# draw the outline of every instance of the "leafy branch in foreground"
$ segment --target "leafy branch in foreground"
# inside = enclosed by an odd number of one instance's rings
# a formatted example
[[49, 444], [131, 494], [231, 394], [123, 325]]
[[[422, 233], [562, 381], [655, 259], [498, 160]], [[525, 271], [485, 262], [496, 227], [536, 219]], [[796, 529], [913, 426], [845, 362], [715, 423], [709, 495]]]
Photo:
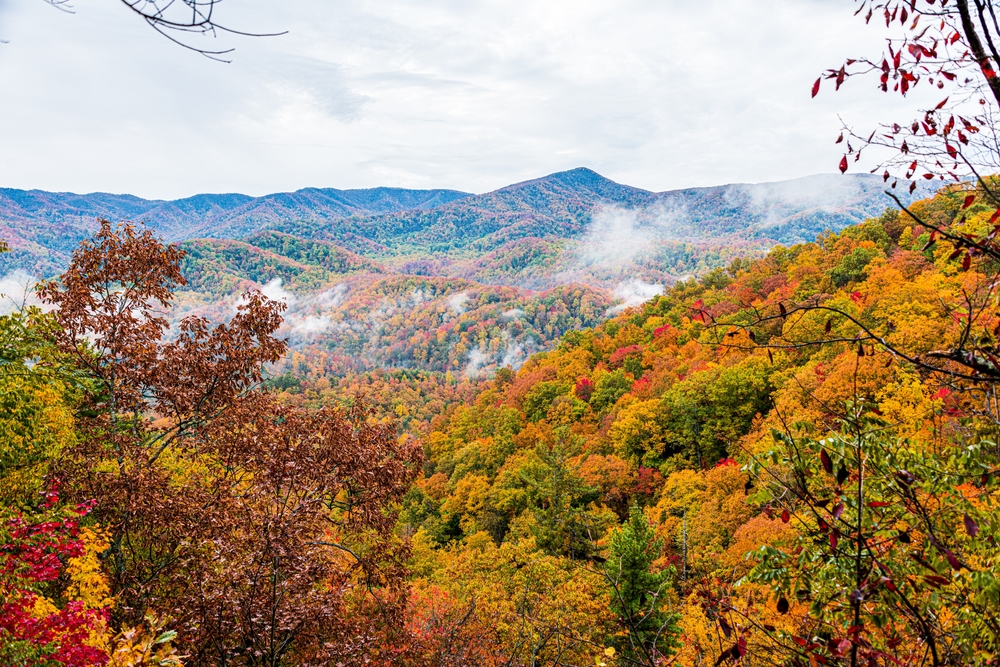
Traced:
[[996, 520], [998, 490], [996, 447], [988, 440], [938, 450], [917, 446], [892, 434], [889, 424], [861, 403], [848, 404], [849, 415], [838, 431], [820, 439], [774, 432], [776, 447], [749, 462], [746, 470], [760, 482], [755, 498], [797, 529], [785, 543], [763, 545], [755, 554], [758, 563], [744, 580], [768, 584], [776, 596], [778, 612], [788, 613], [790, 599], [809, 605], [811, 623], [796, 633], [784, 633], [798, 660], [830, 665], [842, 661], [852, 665], [877, 663], [950, 665], [987, 663], [1000, 647], [1000, 616], [996, 602], [1000, 591], [1000, 572], [994, 556], [999, 527]]

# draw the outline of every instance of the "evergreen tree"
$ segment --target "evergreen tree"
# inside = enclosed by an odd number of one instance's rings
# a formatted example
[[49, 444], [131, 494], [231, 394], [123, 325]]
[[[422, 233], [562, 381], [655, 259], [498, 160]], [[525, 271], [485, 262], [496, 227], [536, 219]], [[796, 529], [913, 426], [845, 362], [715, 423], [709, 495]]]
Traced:
[[678, 622], [680, 615], [665, 608], [666, 594], [675, 573], [673, 568], [654, 572], [653, 565], [663, 547], [663, 540], [656, 537], [654, 530], [636, 503], [632, 504], [628, 521], [611, 535], [609, 557], [605, 567], [605, 577], [611, 589], [611, 607], [624, 634], [619, 643], [623, 663], [654, 666], [662, 663], [677, 648]]

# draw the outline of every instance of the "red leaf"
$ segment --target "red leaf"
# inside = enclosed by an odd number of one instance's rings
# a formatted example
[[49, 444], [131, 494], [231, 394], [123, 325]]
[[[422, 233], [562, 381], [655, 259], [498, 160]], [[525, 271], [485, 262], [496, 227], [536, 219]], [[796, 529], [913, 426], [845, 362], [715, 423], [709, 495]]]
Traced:
[[976, 199], [976, 195], [972, 194], [965, 197], [962, 207], [963, 210], [969, 207], [974, 203]]
[[947, 97], [939, 103], [938, 104], [935, 108], [935, 110], [939, 110], [943, 108], [947, 102], [948, 101], [948, 97]]
[[789, 601], [784, 597], [780, 597], [777, 603], [777, 608], [778, 612], [782, 614], [786, 614], [789, 610]]
[[789, 523], [790, 519], [790, 514], [788, 510], [784, 509], [781, 514], [781, 519], [783, 523]]
[[847, 171], [848, 167], [847, 157], [845, 155], [840, 162], [839, 165], [839, 169], [841, 173], [845, 173]]
[[829, 532], [829, 542], [832, 549], [836, 549], [838, 544], [838, 538], [836, 530]]
[[978, 534], [979, 530], [979, 526], [970, 516], [966, 514], [963, 520], [966, 531], [970, 537], [974, 537]]
[[820, 88], [821, 82], [821, 78], [818, 78], [814, 83], [812, 89], [812, 97], [815, 97], [818, 93]]
[[719, 624], [722, 631], [726, 639], [730, 639], [731, 635], [732, 629], [724, 616], [719, 616]]
[[828, 319], [825, 326], [825, 333], [828, 334], [831, 332], [832, 326], [832, 319]]
[[854, 291], [850, 296], [851, 300], [857, 304], [860, 303], [863, 298], [863, 295], [858, 291]]
[[971, 255], [967, 253], [963, 259], [962, 266], [963, 270], [969, 270], [971, 266]]
[[825, 450], [821, 450], [820, 457], [822, 465], [824, 469], [828, 474], [832, 474], [833, 470], [832, 462], [829, 455]]
[[883, 501], [872, 501], [865, 504], [869, 507], [876, 508], [886, 507], [890, 505], [890, 503]]

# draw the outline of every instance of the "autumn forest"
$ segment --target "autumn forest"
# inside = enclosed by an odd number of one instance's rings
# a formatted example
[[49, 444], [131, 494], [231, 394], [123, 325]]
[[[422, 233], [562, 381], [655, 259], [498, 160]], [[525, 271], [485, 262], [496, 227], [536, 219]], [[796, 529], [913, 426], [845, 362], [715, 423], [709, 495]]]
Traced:
[[997, 141], [1000, 89], [997, 8], [990, 0], [856, 0], [857, 30], [895, 29], [884, 53], [854, 56], [811, 83], [813, 97], [851, 86], [907, 100], [929, 88], [936, 105], [874, 128], [845, 126], [835, 144], [839, 175], [809, 182], [823, 193], [852, 184], [836, 202], [753, 206], [774, 191], [711, 188], [658, 194], [623, 186], [582, 168], [478, 196], [452, 191], [303, 191], [286, 196], [140, 204], [132, 200], [75, 201], [73, 212], [53, 218], [55, 194], [0, 190], [0, 258], [5, 268], [42, 276], [0, 322], [0, 667], [460, 667], [963, 667], [1000, 665], [1000, 147]]

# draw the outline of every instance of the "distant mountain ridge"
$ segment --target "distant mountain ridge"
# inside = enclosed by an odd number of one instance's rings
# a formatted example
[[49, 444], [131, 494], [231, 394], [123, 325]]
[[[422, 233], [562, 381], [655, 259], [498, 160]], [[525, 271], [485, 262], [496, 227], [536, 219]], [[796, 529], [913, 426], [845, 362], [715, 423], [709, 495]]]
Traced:
[[[16, 252], [4, 264], [29, 268], [27, 260], [36, 259], [37, 269], [61, 269], [80, 240], [90, 235], [98, 218], [147, 222], [169, 241], [181, 241], [200, 237], [241, 238], [286, 221], [319, 221], [405, 210], [418, 210], [442, 205], [470, 194], [452, 190], [414, 190], [380, 187], [368, 189], [348, 190], [308, 188], [291, 193], [279, 193], [258, 197], [239, 194], [203, 194], [172, 201], [143, 199], [132, 195], [55, 193], [37, 190], [20, 190], [0, 188], [0, 238], [5, 238]], [[54, 256], [46, 259], [46, 250]]]
[[[173, 201], [147, 200], [128, 195], [56, 193], [0, 189], [0, 235], [14, 250], [0, 255], [0, 282], [16, 286], [62, 271], [77, 244], [92, 233], [98, 217], [146, 222], [168, 241], [179, 243], [186, 252], [181, 268], [188, 285], [178, 296], [178, 315], [195, 314], [225, 322], [243, 289], [256, 288], [288, 305], [283, 331], [294, 349], [328, 372], [377, 368], [408, 368], [477, 374], [499, 365], [517, 365], [531, 352], [547, 348], [566, 331], [594, 325], [609, 315], [642, 302], [677, 280], [730, 264], [736, 257], [761, 254], [776, 243], [812, 242], [823, 230], [837, 230], [881, 213], [890, 203], [881, 177], [821, 175], [774, 183], [729, 185], [654, 192], [618, 183], [582, 167], [519, 183], [486, 193], [385, 188], [346, 190], [312, 188], [258, 197], [236, 194], [204, 194]], [[913, 197], [930, 195], [931, 187], [921, 183]]]
[[[401, 262], [432, 255], [460, 256], [466, 259], [540, 239], [586, 242], [598, 216], [609, 211], [625, 211], [634, 218], [628, 231], [645, 234], [656, 243], [791, 243], [811, 240], [824, 229], [838, 229], [880, 212], [891, 202], [883, 193], [883, 179], [866, 175], [821, 175], [774, 183], [728, 185], [657, 193], [617, 183], [583, 167], [477, 194], [448, 190], [412, 190], [389, 188], [350, 190], [312, 188], [257, 197], [239, 194], [204, 194], [172, 201], [142, 199], [131, 195], [54, 193], [36, 190], [0, 189], [0, 238], [5, 238], [15, 251], [0, 258], [0, 272], [20, 267], [36, 275], [54, 274], [64, 267], [73, 248], [94, 229], [96, 218], [125, 219], [147, 222], [168, 241], [181, 242], [197, 238], [246, 240], [267, 230], [336, 243], [348, 251], [379, 260], [396, 257]], [[927, 196], [930, 187], [922, 184], [915, 196]]]

